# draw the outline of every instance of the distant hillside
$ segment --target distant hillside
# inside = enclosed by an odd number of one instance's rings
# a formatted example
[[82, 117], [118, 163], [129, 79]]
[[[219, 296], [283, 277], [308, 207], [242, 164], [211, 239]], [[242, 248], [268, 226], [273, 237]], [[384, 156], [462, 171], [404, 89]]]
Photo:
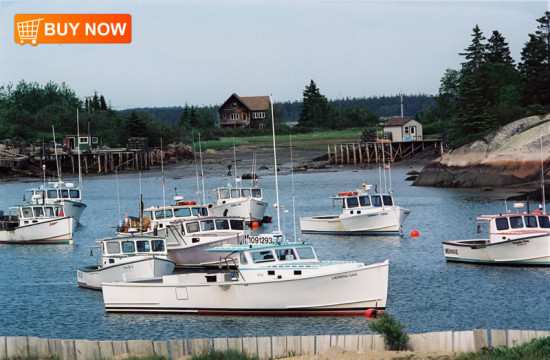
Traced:
[[[370, 111], [376, 111], [382, 117], [400, 116], [401, 111], [400, 106], [400, 95], [394, 95], [390, 96], [386, 96], [362, 98], [347, 98], [328, 101], [333, 106], [340, 109], [342, 113], [352, 107], [365, 107]], [[134, 111], [142, 111], [153, 116], [159, 121], [168, 124], [178, 124], [184, 106], [173, 106], [175, 107], [143, 108], [124, 109], [120, 111], [123, 115], [128, 116]], [[426, 106], [434, 107], [436, 106], [432, 96], [424, 94], [416, 95], [403, 95], [404, 116], [409, 117], [415, 117], [420, 110]], [[275, 109], [285, 122], [297, 122], [300, 116], [302, 101], [275, 102]], [[217, 110], [221, 105], [208, 106], [217, 119]]]

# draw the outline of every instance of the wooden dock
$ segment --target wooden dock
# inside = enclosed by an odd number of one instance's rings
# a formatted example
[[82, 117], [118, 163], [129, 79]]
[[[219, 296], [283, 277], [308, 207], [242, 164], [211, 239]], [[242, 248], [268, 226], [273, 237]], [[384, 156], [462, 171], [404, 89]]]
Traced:
[[443, 146], [441, 140], [423, 140], [421, 141], [403, 141], [399, 142], [387, 141], [338, 144], [328, 145], [328, 160], [329, 164], [344, 164], [348, 165], [353, 164], [390, 162], [391, 163], [402, 160], [417, 153], [428, 150], [432, 150], [440, 156], [443, 151]]

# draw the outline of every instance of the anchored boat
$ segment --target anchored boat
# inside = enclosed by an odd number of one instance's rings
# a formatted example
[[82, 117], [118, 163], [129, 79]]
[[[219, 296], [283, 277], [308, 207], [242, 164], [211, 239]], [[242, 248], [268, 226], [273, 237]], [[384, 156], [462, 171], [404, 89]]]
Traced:
[[86, 266], [77, 269], [78, 286], [97, 290], [101, 290], [103, 282], [130, 280], [148, 279], [170, 274], [174, 271], [175, 263], [168, 259], [164, 238], [135, 235], [130, 237], [102, 239], [98, 241], [100, 245], [90, 249], [90, 255], [93, 256], [93, 249], [99, 249], [100, 253], [100, 257], [95, 265]]
[[487, 264], [518, 265], [527, 265], [550, 266], [550, 216], [536, 209], [533, 213], [519, 214], [520, 209], [524, 206], [520, 202], [513, 205], [518, 210], [518, 214], [482, 215], [477, 217], [479, 233], [483, 226], [489, 230], [488, 238], [448, 241], [442, 242], [445, 259], [448, 261]]
[[38, 188], [29, 189], [31, 196], [30, 203], [35, 205], [48, 204], [62, 204], [65, 216], [69, 216], [74, 218], [76, 222], [80, 222], [81, 217], [87, 205], [82, 202], [81, 194], [81, 190], [72, 183], [68, 183], [61, 181], [54, 182], [49, 182], [47, 185], [43, 185]]
[[27, 205], [19, 205], [10, 208], [10, 213], [7, 215], [0, 211], [0, 243], [23, 244], [73, 244], [73, 240], [74, 218], [64, 215], [63, 205], [59, 204], [31, 204]]
[[369, 193], [371, 185], [364, 185], [363, 190], [358, 190], [340, 193], [336, 196], [331, 197], [333, 202], [341, 205], [342, 211], [340, 215], [331, 215], [315, 216], [300, 218], [300, 225], [302, 233], [309, 234], [357, 235], [381, 235], [396, 234], [398, 235], [402, 233], [402, 225], [406, 218], [411, 213], [408, 209], [395, 205], [393, 197], [390, 193]]
[[154, 280], [103, 283], [103, 294], [106, 312], [150, 312], [241, 315], [363, 315], [368, 308], [382, 310], [386, 307], [389, 261], [367, 265], [351, 261], [319, 261], [311, 243], [281, 243], [282, 235], [258, 237], [257, 242], [268, 242], [263, 244], [253, 243], [222, 246], [206, 250], [215, 253], [228, 253], [223, 268], [213, 270], [167, 275]]

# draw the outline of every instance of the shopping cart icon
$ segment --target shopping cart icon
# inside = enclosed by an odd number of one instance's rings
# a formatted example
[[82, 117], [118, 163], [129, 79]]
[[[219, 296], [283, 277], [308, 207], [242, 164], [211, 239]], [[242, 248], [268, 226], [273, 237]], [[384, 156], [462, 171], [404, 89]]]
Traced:
[[34, 46], [38, 45], [36, 40], [38, 33], [39, 25], [41, 20], [45, 20], [42, 18], [38, 19], [20, 22], [17, 23], [17, 26], [20, 42], [22, 45], [29, 42]]

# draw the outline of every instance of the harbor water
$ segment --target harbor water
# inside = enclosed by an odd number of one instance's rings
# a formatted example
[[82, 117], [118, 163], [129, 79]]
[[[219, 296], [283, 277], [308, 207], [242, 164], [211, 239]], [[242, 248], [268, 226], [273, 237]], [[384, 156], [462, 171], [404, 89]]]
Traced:
[[[441, 241], [477, 237], [475, 217], [482, 214], [505, 213], [504, 195], [474, 190], [411, 187], [411, 182], [405, 180], [408, 168], [394, 168], [390, 174], [395, 203], [412, 210], [403, 227], [404, 236], [336, 236], [300, 234], [298, 217], [340, 213], [328, 196], [361, 188], [363, 181], [373, 184], [381, 182], [380, 188], [390, 188], [389, 174], [384, 178], [377, 169], [345, 170], [334, 172], [288, 174], [279, 176], [281, 226], [289, 240], [296, 238], [315, 244], [319, 258], [327, 260], [352, 260], [369, 263], [390, 259], [390, 269], [387, 311], [403, 324], [409, 333], [455, 330], [486, 329], [550, 330], [550, 268], [493, 266], [445, 263]], [[44, 245], [38, 246], [0, 245], [0, 336], [33, 336], [49, 338], [103, 340], [146, 339], [159, 340], [202, 338], [301, 335], [354, 334], [372, 333], [367, 326], [372, 320], [362, 316], [326, 317], [290, 317], [218, 316], [167, 314], [106, 314], [101, 292], [77, 287], [76, 267], [95, 264], [95, 258], [90, 257], [90, 248], [100, 238], [114, 236], [115, 228], [126, 214], [138, 215], [140, 192], [146, 207], [171, 203], [174, 194], [183, 195], [186, 200], [197, 200], [197, 181], [194, 174], [174, 169], [162, 176], [159, 169], [145, 173], [86, 177], [83, 184], [83, 199], [88, 206], [82, 217], [82, 224], [74, 234], [74, 245]], [[40, 185], [40, 181], [1, 182], [0, 209], [7, 211], [10, 205], [20, 204], [25, 190]], [[266, 214], [273, 217], [273, 223], [261, 227], [262, 232], [272, 232], [277, 226], [276, 210], [271, 206], [276, 202], [274, 175], [266, 172], [258, 181], [270, 206]], [[220, 175], [204, 179], [206, 190], [226, 185], [234, 180]], [[420, 233], [419, 237], [408, 236], [413, 229]]]

